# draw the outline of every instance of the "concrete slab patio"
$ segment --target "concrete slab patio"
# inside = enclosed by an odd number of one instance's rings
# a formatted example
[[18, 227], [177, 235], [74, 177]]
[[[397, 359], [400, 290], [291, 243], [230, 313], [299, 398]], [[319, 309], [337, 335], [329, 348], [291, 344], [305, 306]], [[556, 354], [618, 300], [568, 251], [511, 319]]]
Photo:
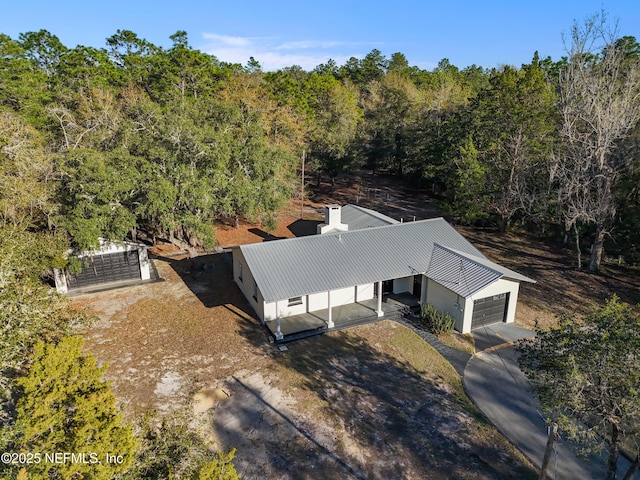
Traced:
[[[284, 337], [282, 341], [285, 342], [355, 326], [361, 324], [368, 323], [385, 319], [396, 318], [408, 309], [418, 306], [420, 300], [413, 295], [405, 294], [389, 294], [384, 297], [382, 305], [383, 316], [379, 317], [376, 312], [377, 306], [377, 298], [339, 306], [332, 307], [332, 317], [335, 327], [329, 331], [327, 325], [329, 316], [328, 309], [324, 309], [292, 316], [281, 319], [281, 331]], [[267, 321], [266, 326], [275, 338], [277, 327], [276, 321]]]

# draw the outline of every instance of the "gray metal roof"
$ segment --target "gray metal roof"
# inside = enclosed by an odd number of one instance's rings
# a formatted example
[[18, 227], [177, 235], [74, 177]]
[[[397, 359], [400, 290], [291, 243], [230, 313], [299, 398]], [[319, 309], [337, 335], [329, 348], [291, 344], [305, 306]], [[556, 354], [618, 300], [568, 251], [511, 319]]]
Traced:
[[[245, 245], [239, 247], [266, 302], [270, 302], [310, 294], [424, 273], [429, 270], [435, 244], [445, 245], [452, 251], [474, 260], [479, 265], [497, 265], [491, 262], [442, 218], [394, 224], [339, 233], [333, 233]], [[508, 276], [517, 280], [530, 280], [507, 269], [502, 269], [513, 274]]]
[[429, 270], [427, 272], [428, 277], [443, 286], [463, 297], [467, 297], [471, 295], [497, 280], [503, 276], [500, 272], [475, 260], [481, 258], [462, 255], [455, 251], [436, 244], [433, 249]]
[[518, 281], [522, 281], [532, 283], [536, 283], [536, 281], [532, 279], [491, 261], [484, 256], [480, 257], [471, 256], [466, 253], [447, 246], [437, 245], [441, 248], [446, 249], [473, 262], [475, 262], [486, 268], [494, 270], [501, 274], [501, 276]]
[[397, 220], [370, 209], [369, 209], [355, 205], [349, 204], [341, 207], [341, 222], [348, 225], [348, 230], [351, 231], [399, 223]]

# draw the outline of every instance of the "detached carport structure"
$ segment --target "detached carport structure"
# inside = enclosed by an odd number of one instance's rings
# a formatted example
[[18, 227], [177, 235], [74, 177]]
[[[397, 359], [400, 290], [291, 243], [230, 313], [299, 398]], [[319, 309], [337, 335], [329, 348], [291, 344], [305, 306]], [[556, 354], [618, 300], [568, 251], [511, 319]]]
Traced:
[[[426, 220], [403, 223], [390, 219], [379, 226], [240, 246], [233, 249], [234, 279], [263, 323], [274, 322], [276, 340], [283, 340], [281, 324], [291, 318], [302, 315], [310, 315], [323, 319], [327, 329], [335, 328], [333, 311], [338, 307], [355, 304], [369, 305], [378, 317], [384, 315], [385, 293], [413, 295], [420, 304], [430, 303], [453, 317], [457, 331], [468, 333], [472, 329], [489, 323], [514, 321], [520, 281], [534, 282], [528, 278], [489, 260], [442, 218]], [[320, 317], [316, 312], [325, 311]]]

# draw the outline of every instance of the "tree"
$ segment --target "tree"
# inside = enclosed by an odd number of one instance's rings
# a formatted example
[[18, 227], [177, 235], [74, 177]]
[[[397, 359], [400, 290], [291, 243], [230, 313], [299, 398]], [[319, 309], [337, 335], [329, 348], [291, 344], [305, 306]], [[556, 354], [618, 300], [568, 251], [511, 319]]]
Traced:
[[204, 440], [188, 427], [192, 418], [192, 414], [175, 413], [171, 418], [158, 418], [155, 412], [151, 412], [144, 415], [138, 423], [138, 438], [140, 443], [136, 452], [136, 459], [132, 467], [124, 478], [134, 480], [163, 480], [168, 478], [178, 480], [236, 480], [240, 478], [236, 471], [232, 461], [235, 453], [235, 448], [226, 453], [217, 451], [211, 448]]
[[456, 166], [454, 178], [455, 182], [452, 186], [454, 191], [452, 201], [450, 207], [462, 223], [469, 224], [476, 220], [487, 217], [487, 202], [485, 178], [486, 168], [481, 165], [478, 161], [478, 152], [474, 145], [472, 138], [470, 136], [466, 143], [460, 147], [460, 153], [454, 160]]
[[631, 159], [620, 155], [620, 145], [640, 118], [640, 62], [633, 60], [632, 54], [635, 48], [627, 36], [623, 42], [616, 38], [616, 32], [607, 25], [605, 13], [601, 13], [590, 18], [582, 26], [575, 22], [572, 31], [568, 63], [560, 70], [559, 82], [562, 125], [560, 132], [564, 147], [556, 153], [550, 177], [557, 183], [558, 200], [567, 229], [578, 223], [589, 224], [595, 226], [595, 231], [589, 269], [596, 272], [600, 266], [605, 238], [610, 232], [616, 217], [615, 189], [618, 183], [630, 166]]
[[15, 113], [0, 109], [0, 223], [25, 224], [34, 229], [47, 228], [51, 226], [52, 217], [56, 210], [56, 206], [52, 200], [57, 184], [54, 168], [53, 156], [46, 151], [44, 139], [36, 129], [27, 124]]
[[[544, 410], [563, 428], [571, 438], [579, 440], [585, 447], [605, 441], [609, 448], [607, 480], [614, 480], [620, 447], [623, 442], [633, 440], [640, 443], [640, 333], [640, 314], [629, 305], [622, 302], [614, 296], [602, 306], [595, 308], [582, 320], [564, 318], [558, 327], [545, 331], [538, 331], [536, 337], [519, 345], [521, 367], [537, 393]], [[632, 468], [638, 468], [638, 457]]]
[[[42, 460], [27, 467], [30, 478], [88, 478], [108, 480], [128, 469], [134, 459], [135, 441], [130, 428], [123, 425], [108, 383], [102, 380], [106, 367], [97, 367], [95, 357], [82, 353], [83, 340], [79, 337], [65, 337], [56, 344], [39, 341], [32, 352], [28, 374], [15, 380], [18, 387], [15, 422], [11, 427], [12, 435], [11, 450], [20, 453], [41, 452], [42, 457], [46, 453], [65, 452], [85, 455], [81, 461], [67, 461], [58, 464]], [[108, 463], [107, 454], [118, 455], [122, 461]]]
[[546, 160], [550, 154], [556, 125], [553, 88], [546, 81], [536, 52], [530, 65], [524, 65], [520, 70], [507, 66], [492, 72], [488, 87], [479, 92], [472, 105], [472, 127], [480, 161], [486, 168], [486, 190], [490, 200], [488, 206], [490, 213], [494, 215], [501, 231], [505, 230], [515, 215], [532, 216], [542, 214], [537, 210], [548, 200], [544, 196], [548, 190], [544, 181], [548, 177]]
[[357, 94], [353, 88], [340, 82], [330, 75], [321, 75], [311, 73], [304, 85], [305, 96], [313, 114], [309, 135], [311, 161], [319, 163], [319, 170], [329, 176], [333, 186], [337, 176], [353, 167], [354, 159], [350, 150], [362, 117], [362, 112], [357, 103]]
[[24, 49], [27, 58], [33, 62], [33, 64], [42, 69], [49, 76], [53, 75], [62, 55], [66, 52], [66, 48], [57, 37], [46, 30], [43, 29], [37, 32], [30, 32], [19, 34], [19, 42]]
[[42, 284], [40, 278], [50, 272], [51, 266], [63, 267], [67, 262], [62, 253], [68, 248], [65, 237], [46, 233], [35, 233], [28, 230], [28, 225], [9, 224], [0, 226], [0, 316], [0, 425], [10, 419], [13, 411], [12, 402], [13, 380], [24, 373], [28, 362], [29, 354], [39, 339], [55, 342], [70, 332], [72, 328], [88, 324], [90, 320], [86, 314], [71, 307], [68, 299], [51, 292], [49, 287]]
[[92, 149], [76, 149], [65, 152], [62, 168], [62, 183], [59, 194], [61, 204], [61, 214], [57, 223], [68, 231], [75, 247], [80, 251], [97, 248], [99, 236], [112, 240], [122, 241], [132, 229], [137, 227], [136, 202], [139, 198], [145, 180], [140, 172], [144, 172], [147, 166], [144, 160], [130, 156], [124, 151], [103, 152]]

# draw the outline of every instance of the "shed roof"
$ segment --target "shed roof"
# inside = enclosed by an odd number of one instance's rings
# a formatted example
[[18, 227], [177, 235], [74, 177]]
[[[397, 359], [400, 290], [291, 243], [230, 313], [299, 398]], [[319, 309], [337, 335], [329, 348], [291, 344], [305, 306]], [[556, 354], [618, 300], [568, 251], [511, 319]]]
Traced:
[[[489, 264], [493, 264], [442, 218], [393, 224], [357, 230], [245, 245], [239, 247], [266, 302], [272, 302], [289, 298], [424, 273], [429, 270], [435, 244], [446, 245], [467, 256]], [[513, 272], [512, 278], [520, 275]]]
[[397, 220], [375, 211], [356, 205], [349, 204], [341, 207], [341, 222], [347, 224], [349, 231], [400, 223]]

